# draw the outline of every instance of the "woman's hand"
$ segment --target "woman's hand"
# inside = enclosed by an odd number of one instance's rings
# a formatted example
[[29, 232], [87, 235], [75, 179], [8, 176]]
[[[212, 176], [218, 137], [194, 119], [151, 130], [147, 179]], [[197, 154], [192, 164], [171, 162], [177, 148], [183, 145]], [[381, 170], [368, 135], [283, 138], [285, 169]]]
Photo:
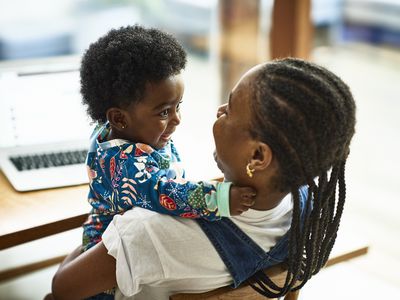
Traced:
[[231, 216], [238, 215], [239, 215], [250, 208], [255, 204], [255, 199], [256, 193], [254, 189], [250, 187], [241, 187], [232, 185], [230, 189], [230, 212]]

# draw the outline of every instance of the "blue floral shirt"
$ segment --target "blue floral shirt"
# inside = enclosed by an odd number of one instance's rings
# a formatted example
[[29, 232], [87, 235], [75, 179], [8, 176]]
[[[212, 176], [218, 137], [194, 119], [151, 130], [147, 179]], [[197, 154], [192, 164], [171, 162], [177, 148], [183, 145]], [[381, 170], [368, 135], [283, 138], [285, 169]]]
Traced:
[[89, 191], [88, 200], [92, 208], [88, 218], [84, 224], [83, 243], [85, 251], [101, 240], [101, 236], [115, 214], [121, 214], [136, 206], [171, 215], [187, 218], [202, 218], [213, 221], [229, 215], [229, 189], [230, 183], [210, 182], [192, 182], [184, 179], [184, 172], [176, 148], [171, 140], [164, 148], [157, 150], [148, 145], [119, 139], [107, 141], [106, 139], [110, 131], [109, 123], [96, 128], [93, 133], [90, 147], [86, 161], [89, 179]]

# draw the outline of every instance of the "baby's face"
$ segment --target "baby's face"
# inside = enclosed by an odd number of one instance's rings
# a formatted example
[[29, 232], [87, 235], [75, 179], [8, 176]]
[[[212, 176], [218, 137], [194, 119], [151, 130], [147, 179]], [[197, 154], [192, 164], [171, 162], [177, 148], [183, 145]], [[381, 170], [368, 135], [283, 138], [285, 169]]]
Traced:
[[176, 128], [180, 123], [180, 104], [182, 100], [184, 89], [184, 85], [182, 77], [179, 73], [178, 75], [171, 76], [164, 80], [154, 83], [147, 83], [145, 93], [143, 99], [138, 103], [130, 105], [126, 110], [128, 114], [127, 127], [129, 130], [126, 138], [132, 142], [138, 142], [147, 144], [157, 149], [164, 147], [167, 144]]

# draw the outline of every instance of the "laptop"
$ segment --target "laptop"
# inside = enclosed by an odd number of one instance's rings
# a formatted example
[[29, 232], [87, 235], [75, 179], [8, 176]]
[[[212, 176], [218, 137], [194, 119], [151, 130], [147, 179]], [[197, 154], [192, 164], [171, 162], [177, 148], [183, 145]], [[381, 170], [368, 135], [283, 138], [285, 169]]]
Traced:
[[14, 70], [0, 70], [0, 127], [2, 132], [0, 136], [0, 169], [14, 188], [19, 192], [83, 184], [88, 182], [85, 164], [85, 159], [89, 144], [89, 137], [93, 128], [81, 102], [78, 65], [55, 65], [29, 66], [29, 68]]

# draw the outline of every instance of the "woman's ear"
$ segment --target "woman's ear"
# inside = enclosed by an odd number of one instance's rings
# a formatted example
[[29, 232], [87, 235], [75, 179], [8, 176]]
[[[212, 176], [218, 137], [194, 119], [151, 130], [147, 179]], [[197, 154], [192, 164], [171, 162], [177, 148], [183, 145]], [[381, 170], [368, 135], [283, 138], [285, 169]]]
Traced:
[[260, 171], [264, 170], [269, 167], [272, 161], [273, 155], [271, 148], [266, 144], [261, 142], [258, 142], [255, 146], [252, 157], [250, 161], [250, 167], [256, 171]]
[[126, 128], [127, 128], [127, 120], [124, 111], [119, 108], [112, 107], [107, 110], [106, 115], [107, 119], [112, 127], [118, 130], [122, 130]]

